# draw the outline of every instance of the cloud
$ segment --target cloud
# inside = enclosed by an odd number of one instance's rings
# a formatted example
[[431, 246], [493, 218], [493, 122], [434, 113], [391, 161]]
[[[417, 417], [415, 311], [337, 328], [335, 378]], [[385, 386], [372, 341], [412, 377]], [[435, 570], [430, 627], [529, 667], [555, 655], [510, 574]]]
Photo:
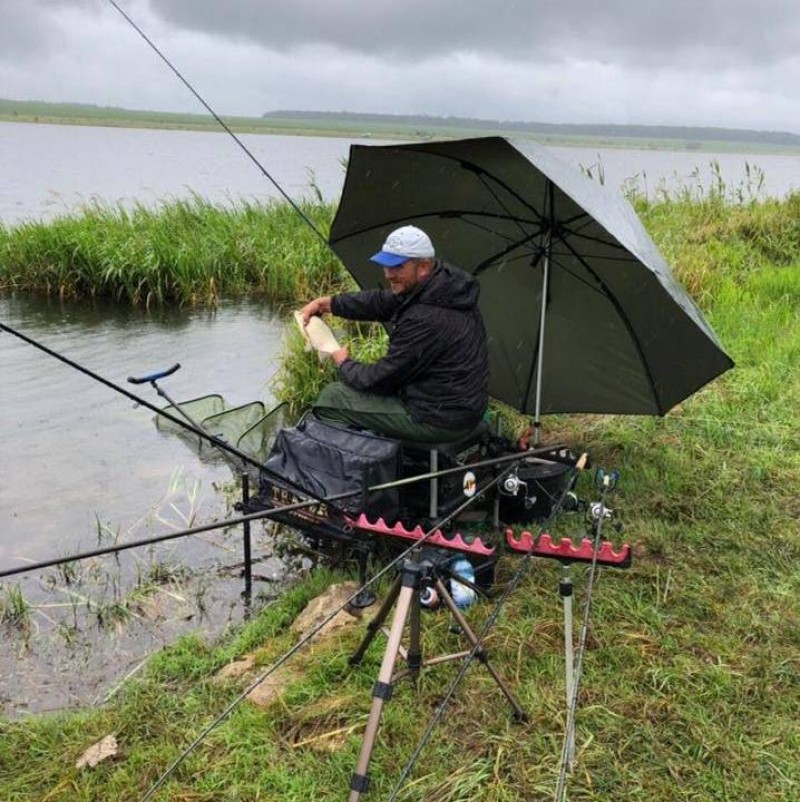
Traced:
[[[795, 0], [763, 0], [758, 9], [739, 0], [638, 0], [425, 0], [225, 0], [116, 0], [218, 113], [256, 115], [275, 108], [464, 116], [484, 119], [696, 125], [800, 130], [800, 58], [795, 53], [800, 34], [800, 9]], [[0, 0], [0, 96], [84, 102], [159, 110], [204, 111], [107, 0]]]
[[578, 56], [588, 61], [613, 62], [629, 66], [686, 60], [690, 63], [773, 63], [795, 52], [799, 37], [797, 0], [762, 0], [757, 9], [749, 0], [674, 0], [668, 3], [661, 0], [511, 0], [364, 0], [227, 0], [151, 0], [152, 13], [179, 27], [244, 39], [278, 51], [318, 44], [387, 58], [434, 60], [448, 54], [468, 51], [500, 59], [559, 63]]

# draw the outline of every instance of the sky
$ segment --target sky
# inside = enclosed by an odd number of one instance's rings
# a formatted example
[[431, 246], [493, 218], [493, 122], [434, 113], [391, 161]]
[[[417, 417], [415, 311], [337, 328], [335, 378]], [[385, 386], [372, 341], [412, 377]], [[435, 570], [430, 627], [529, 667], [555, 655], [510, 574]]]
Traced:
[[[115, 0], [218, 114], [257, 116], [272, 110], [311, 110], [468, 117], [488, 120], [705, 126], [800, 132], [800, 1], [792, 0], [526, 0]], [[108, 0], [0, 0], [0, 98], [90, 103], [134, 109], [204, 112], [200, 104]]]

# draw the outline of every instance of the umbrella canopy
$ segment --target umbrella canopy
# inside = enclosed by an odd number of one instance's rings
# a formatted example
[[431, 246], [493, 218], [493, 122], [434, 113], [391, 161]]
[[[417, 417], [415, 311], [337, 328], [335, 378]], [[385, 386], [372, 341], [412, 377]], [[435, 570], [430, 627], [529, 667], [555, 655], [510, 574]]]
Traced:
[[489, 339], [492, 396], [525, 413], [593, 412], [598, 413], [662, 414], [733, 365], [694, 302], [677, 282], [629, 203], [619, 194], [595, 182], [534, 144], [489, 137], [393, 146], [352, 146], [341, 200], [330, 234], [330, 244], [362, 289], [382, 284], [382, 270], [369, 260], [391, 230], [405, 224], [417, 225], [429, 234], [440, 257], [477, 277], [481, 285], [481, 308]]

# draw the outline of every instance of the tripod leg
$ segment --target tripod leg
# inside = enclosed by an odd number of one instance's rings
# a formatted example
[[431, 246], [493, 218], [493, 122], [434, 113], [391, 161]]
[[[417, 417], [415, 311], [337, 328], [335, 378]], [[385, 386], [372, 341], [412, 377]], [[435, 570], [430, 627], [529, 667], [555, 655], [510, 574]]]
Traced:
[[362, 642], [356, 651], [349, 659], [349, 665], [359, 665], [367, 649], [378, 632], [381, 628], [391, 608], [394, 604], [400, 592], [402, 580], [402, 575], [399, 574], [389, 591], [385, 600], [377, 613], [367, 626], [367, 632]]
[[410, 677], [413, 682], [417, 681], [422, 664], [421, 633], [421, 614], [420, 595], [418, 590], [413, 596], [410, 610], [409, 633], [409, 643], [406, 660]]
[[355, 772], [352, 777], [350, 794], [348, 798], [349, 802], [358, 802], [362, 793], [366, 792], [369, 782], [367, 772], [384, 704], [390, 699], [392, 690], [391, 680], [412, 598], [416, 591], [415, 587], [407, 581], [404, 573], [402, 586], [397, 597], [397, 605], [378, 679], [374, 687], [372, 704]]
[[357, 545], [359, 572], [359, 582], [361, 589], [351, 603], [352, 606], [357, 609], [362, 609], [372, 605], [375, 601], [376, 597], [374, 593], [370, 589], [365, 589], [367, 584], [367, 567], [370, 545], [367, 541], [360, 540]]
[[[494, 668], [489, 662], [485, 651], [481, 645], [475, 655], [485, 666], [511, 706], [516, 720], [521, 721], [526, 721], [528, 717], [504, 681], [497, 673]], [[436, 586], [441, 598], [454, 616], [459, 626], [473, 647], [477, 646], [479, 642], [477, 637], [471, 628], [458, 607], [453, 600], [441, 579], [436, 579]]]

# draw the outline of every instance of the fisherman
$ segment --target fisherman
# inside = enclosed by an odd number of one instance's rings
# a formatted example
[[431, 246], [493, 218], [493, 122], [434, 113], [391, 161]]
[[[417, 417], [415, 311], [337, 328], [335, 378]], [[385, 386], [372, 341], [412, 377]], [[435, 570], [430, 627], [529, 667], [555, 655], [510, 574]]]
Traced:
[[382, 266], [389, 288], [319, 297], [305, 305], [300, 312], [304, 326], [313, 317], [328, 313], [348, 319], [391, 323], [387, 354], [372, 364], [351, 359], [346, 345], [331, 354], [338, 369], [339, 380], [324, 387], [314, 405], [314, 413], [322, 419], [349, 424], [400, 439], [425, 442], [443, 442], [457, 440], [470, 432], [482, 418], [488, 402], [489, 365], [486, 335], [478, 304], [480, 286], [472, 276], [436, 257], [434, 247], [426, 232], [410, 224], [394, 230], [370, 260]]

